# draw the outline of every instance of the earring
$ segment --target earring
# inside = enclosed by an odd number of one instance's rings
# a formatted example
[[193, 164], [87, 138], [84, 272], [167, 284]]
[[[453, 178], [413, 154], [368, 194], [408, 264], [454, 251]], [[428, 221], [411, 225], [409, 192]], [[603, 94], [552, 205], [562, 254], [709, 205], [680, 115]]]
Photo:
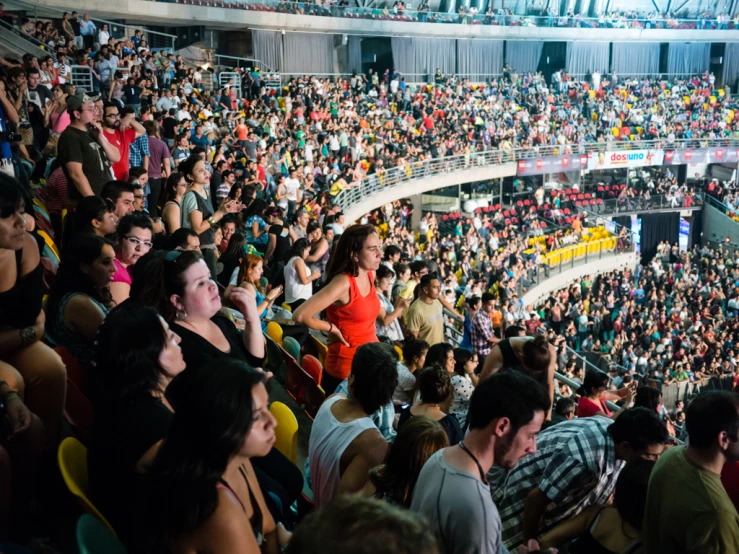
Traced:
[[187, 317], [187, 313], [185, 309], [183, 308], [182, 310], [178, 310], [176, 315], [177, 319], [181, 320], [185, 320]]

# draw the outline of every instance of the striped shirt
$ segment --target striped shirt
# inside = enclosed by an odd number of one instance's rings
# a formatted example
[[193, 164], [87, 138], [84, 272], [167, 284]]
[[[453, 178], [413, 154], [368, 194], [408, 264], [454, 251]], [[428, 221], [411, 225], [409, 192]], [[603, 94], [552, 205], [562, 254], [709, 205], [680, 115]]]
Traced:
[[549, 529], [559, 522], [571, 518], [590, 505], [607, 503], [624, 463], [615, 459], [615, 444], [606, 430], [613, 420], [598, 416], [562, 422], [542, 432], [537, 438], [537, 453], [523, 459], [510, 471], [494, 466], [488, 476], [491, 486], [492, 498], [500, 513], [503, 527], [503, 543], [510, 549], [522, 543], [522, 526], [524, 506], [528, 493], [538, 486], [551, 501], [542, 517], [539, 533]]

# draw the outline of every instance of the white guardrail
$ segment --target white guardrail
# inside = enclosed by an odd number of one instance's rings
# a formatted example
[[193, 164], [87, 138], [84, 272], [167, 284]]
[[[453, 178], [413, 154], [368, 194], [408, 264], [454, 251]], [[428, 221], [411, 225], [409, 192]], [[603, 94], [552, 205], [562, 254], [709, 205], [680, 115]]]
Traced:
[[[403, 166], [392, 168], [363, 178], [338, 194], [333, 201], [341, 207], [348, 220], [356, 220], [372, 209], [376, 209], [379, 205], [366, 210], [366, 203], [361, 204], [362, 213], [356, 213], [352, 208], [382, 192], [398, 188], [399, 198], [413, 194], [408, 186], [410, 182], [460, 170], [500, 165], [512, 162], [519, 162], [549, 156], [579, 156], [585, 154], [590, 158], [594, 154], [609, 152], [625, 152], [637, 150], [653, 150], [663, 156], [665, 151], [673, 151], [679, 149], [723, 148], [739, 148], [739, 139], [692, 139], [671, 141], [659, 140], [637, 140], [625, 142], [606, 142], [569, 145], [547, 146], [526, 149], [490, 150], [409, 163]], [[627, 167], [635, 167], [656, 165], [647, 156], [642, 160], [631, 161]], [[587, 169], [573, 165], [570, 170]], [[508, 176], [517, 175], [514, 170]], [[560, 168], [551, 172], [567, 170]], [[689, 163], [686, 159], [680, 163]]]

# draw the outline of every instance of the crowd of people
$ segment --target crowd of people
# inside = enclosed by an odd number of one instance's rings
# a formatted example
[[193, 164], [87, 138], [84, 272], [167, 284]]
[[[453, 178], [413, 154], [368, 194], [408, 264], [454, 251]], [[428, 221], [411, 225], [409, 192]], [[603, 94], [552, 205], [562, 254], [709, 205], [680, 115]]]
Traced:
[[[359, 76], [335, 83], [311, 77], [295, 79], [278, 95], [266, 87], [258, 71], [245, 72], [239, 85], [205, 93], [201, 71], [190, 71], [175, 57], [151, 53], [140, 34], [121, 40], [104, 36], [88, 18], [64, 17], [60, 29], [33, 28], [54, 44], [50, 60], [5, 61], [0, 79], [3, 163], [0, 178], [0, 388], [10, 428], [0, 438], [0, 537], [22, 540], [43, 496], [39, 476], [56, 451], [61, 436], [67, 377], [59, 348], [78, 362], [86, 378], [80, 385], [94, 409], [94, 427], [86, 441], [90, 498], [132, 552], [313, 552], [334, 539], [341, 551], [381, 544], [386, 552], [501, 552], [521, 545], [532, 553], [574, 540], [584, 553], [595, 544], [614, 552], [642, 544], [646, 551], [739, 551], [738, 516], [718, 478], [723, 463], [739, 461], [739, 411], [735, 392], [702, 394], [673, 416], [661, 408], [660, 384], [737, 373], [733, 351], [739, 298], [734, 257], [723, 249], [662, 247], [651, 265], [584, 279], [534, 308], [520, 300], [542, 270], [543, 252], [587, 234], [588, 217], [575, 217], [568, 232], [537, 233], [538, 215], [521, 214], [531, 236], [485, 212], [451, 227], [403, 199], [368, 214], [358, 225], [346, 220], [335, 199], [343, 190], [389, 170], [455, 154], [551, 145], [573, 152], [584, 142], [617, 142], [612, 129], [634, 124], [640, 138], [731, 137], [735, 132], [730, 94], [702, 109], [713, 90], [710, 73], [680, 82], [604, 80], [596, 89], [560, 74], [550, 88], [541, 75], [518, 75], [514, 70], [480, 88], [441, 75], [436, 88], [411, 90], [397, 72]], [[299, 522], [304, 473], [276, 447], [269, 391], [279, 385], [268, 370], [266, 328], [273, 321], [307, 353], [311, 333], [328, 340], [320, 385], [327, 396], [310, 429], [308, 459], [316, 512]], [[600, 354], [619, 371], [576, 375], [570, 350]], [[67, 55], [95, 70], [95, 90], [78, 91], [68, 82]], [[583, 382], [575, 419], [570, 391], [555, 382], [555, 370]], [[666, 482], [672, 474], [705, 486], [672, 491]], [[444, 327], [459, 320], [464, 341], [456, 348]], [[702, 532], [656, 522], [695, 519]], [[654, 187], [681, 188], [672, 176], [664, 176]], [[542, 206], [557, 199], [536, 192], [529, 199]], [[687, 436], [689, 447], [674, 446], [655, 464], [666, 446]], [[58, 268], [46, 250], [61, 246]], [[606, 399], [622, 402], [613, 415]]]

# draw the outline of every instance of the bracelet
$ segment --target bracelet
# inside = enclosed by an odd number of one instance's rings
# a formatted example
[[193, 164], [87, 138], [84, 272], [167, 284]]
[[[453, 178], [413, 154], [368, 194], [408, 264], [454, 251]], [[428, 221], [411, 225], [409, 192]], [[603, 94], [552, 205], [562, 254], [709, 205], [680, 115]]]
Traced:
[[330, 327], [330, 328], [328, 332], [331, 333], [333, 330], [333, 324], [330, 322], [329, 321]]
[[36, 333], [33, 327], [27, 327], [19, 331], [21, 342], [21, 347], [25, 347], [29, 346], [37, 341]]
[[214, 227], [216, 226], [216, 223], [212, 215], [207, 220], [207, 221], [212, 229]]

